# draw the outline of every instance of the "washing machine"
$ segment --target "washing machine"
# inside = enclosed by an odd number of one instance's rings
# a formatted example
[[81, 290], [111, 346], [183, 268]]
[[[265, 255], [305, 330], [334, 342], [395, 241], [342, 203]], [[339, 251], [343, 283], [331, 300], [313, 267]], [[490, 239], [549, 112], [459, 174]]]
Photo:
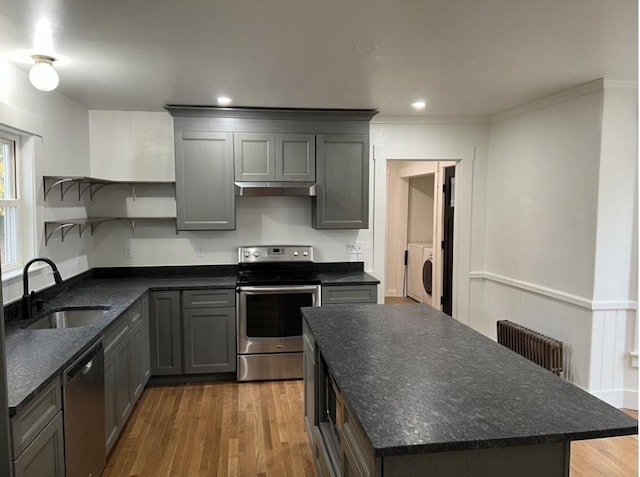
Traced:
[[407, 268], [407, 296], [426, 304], [433, 305], [433, 247], [432, 243], [409, 243], [407, 246], [408, 253]]

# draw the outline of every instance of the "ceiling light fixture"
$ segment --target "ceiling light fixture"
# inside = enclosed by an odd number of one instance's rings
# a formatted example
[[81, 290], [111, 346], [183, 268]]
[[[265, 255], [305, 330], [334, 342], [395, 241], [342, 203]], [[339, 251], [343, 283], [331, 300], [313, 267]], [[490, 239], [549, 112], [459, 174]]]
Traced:
[[32, 58], [35, 62], [29, 73], [29, 77], [30, 81], [35, 88], [42, 91], [52, 91], [59, 85], [59, 77], [53, 66], [54, 58], [50, 56], [42, 55], [32, 55]]
[[426, 105], [426, 101], [424, 100], [419, 100], [412, 103], [412, 107], [417, 110], [421, 110], [425, 109]]
[[226, 96], [220, 96], [218, 97], [217, 98], [217, 102], [219, 106], [228, 106], [232, 102], [231, 98], [230, 98]]
[[353, 49], [357, 53], [363, 54], [375, 52], [379, 47], [377, 44], [369, 43], [363, 43], [361, 44], [356, 44]]

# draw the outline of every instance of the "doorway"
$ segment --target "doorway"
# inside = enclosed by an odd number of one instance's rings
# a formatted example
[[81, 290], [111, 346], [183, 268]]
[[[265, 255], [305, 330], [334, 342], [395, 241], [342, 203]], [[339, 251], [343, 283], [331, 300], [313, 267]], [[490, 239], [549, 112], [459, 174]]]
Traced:
[[[443, 311], [442, 298], [446, 282], [449, 311], [453, 298], [453, 235], [450, 236], [452, 246], [443, 251], [445, 217], [451, 217], [451, 226], [453, 222], [452, 216], [444, 211], [445, 199], [442, 194], [445, 190], [442, 182], [445, 176], [445, 170], [455, 171], [456, 161], [419, 161], [387, 160], [387, 202], [386, 245], [385, 302], [416, 302], [425, 303]], [[445, 257], [450, 268], [445, 276], [444, 272]]]

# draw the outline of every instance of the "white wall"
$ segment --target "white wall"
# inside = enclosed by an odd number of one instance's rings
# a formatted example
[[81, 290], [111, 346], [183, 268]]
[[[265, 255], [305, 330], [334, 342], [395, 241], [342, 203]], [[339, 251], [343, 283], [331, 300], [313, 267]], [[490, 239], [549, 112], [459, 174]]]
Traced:
[[483, 303], [482, 311], [473, 315], [470, 324], [487, 335], [495, 337], [495, 321], [508, 318], [564, 342], [566, 378], [616, 406], [629, 405], [637, 394], [637, 374], [630, 366], [635, 333], [635, 315], [637, 243], [635, 224], [637, 140], [636, 95], [616, 89], [610, 94], [608, 81], [599, 80], [496, 116], [490, 126], [487, 183], [486, 247], [484, 267], [472, 271], [471, 303]]
[[374, 211], [373, 245], [374, 250], [373, 273], [383, 282], [379, 290], [379, 302], [383, 301], [385, 269], [385, 225], [387, 220], [386, 205], [386, 168], [390, 160], [423, 160], [460, 161], [456, 173], [457, 204], [455, 219], [454, 248], [454, 317], [466, 323], [470, 322], [470, 317], [483, 310], [480, 304], [469, 304], [469, 271], [483, 264], [486, 165], [488, 146], [488, 125], [480, 118], [425, 118], [421, 124], [412, 119], [407, 122], [393, 118], [374, 118], [371, 128], [375, 156], [374, 179], [375, 183], [373, 207]]
[[638, 384], [637, 365], [632, 367], [630, 353], [636, 350], [636, 313], [638, 264], [637, 259], [637, 169], [638, 153], [637, 83], [605, 81], [602, 120], [602, 135], [600, 157], [597, 227], [593, 300], [595, 305], [592, 350], [590, 388], [594, 393], [618, 406], [638, 402], [637, 388]]
[[502, 276], [535, 284], [590, 299], [593, 291], [594, 252], [596, 232], [602, 91], [592, 93], [523, 114], [491, 125], [487, 190], [487, 215], [486, 270]]
[[[495, 321], [509, 319], [565, 342], [565, 365], [569, 379], [584, 388], [589, 388], [589, 362], [591, 354], [591, 315], [588, 309], [593, 292], [598, 191], [602, 90], [596, 90], [580, 95], [494, 122], [490, 127], [487, 184], [486, 256], [484, 267], [476, 276], [484, 281], [477, 285], [477, 293], [484, 297], [484, 312], [474, 316], [470, 325], [495, 338]], [[576, 307], [576, 302], [584, 304], [587, 308]], [[548, 292], [541, 295], [534, 290]]]
[[434, 201], [434, 174], [416, 177], [409, 179], [409, 227], [408, 238], [409, 242], [424, 243], [433, 243]]
[[637, 171], [638, 151], [637, 84], [617, 83], [605, 83], [602, 117], [602, 134], [599, 169], [595, 277], [593, 299], [599, 301], [627, 301], [636, 299], [635, 292], [637, 288], [637, 263], [633, 259], [635, 240], [637, 232], [634, 222], [637, 212]]
[[[208, 232], [181, 232], [176, 236], [174, 225], [160, 222], [146, 225], [138, 221], [134, 235], [126, 223], [100, 225], [94, 236], [94, 265], [98, 267], [121, 266], [220, 264], [237, 263], [237, 247], [242, 245], [287, 243], [308, 244], [315, 246], [315, 260], [319, 262], [364, 260], [366, 269], [371, 262], [372, 246], [370, 233], [366, 230], [314, 230], [311, 225], [311, 199], [301, 197], [279, 198], [261, 198], [239, 197], [236, 203], [237, 227], [235, 231]], [[174, 180], [173, 118], [167, 113], [153, 113], [106, 111], [90, 111], [91, 172], [95, 176], [120, 180]], [[173, 189], [166, 186], [142, 186], [138, 188], [136, 201], [131, 199], [126, 188], [118, 186], [99, 191], [91, 207], [91, 214], [98, 216], [175, 216], [175, 201]], [[359, 257], [347, 254], [346, 242], [362, 241], [364, 254]], [[132, 258], [124, 258], [125, 245], [131, 249]]]
[[90, 132], [91, 174], [96, 177], [114, 180], [138, 180], [175, 181], [173, 121], [169, 113], [147, 112], [132, 112], [91, 110], [89, 114]]
[[[38, 255], [50, 256], [58, 265], [64, 279], [85, 271], [90, 267], [91, 239], [86, 236], [80, 239], [70, 233], [62, 244], [57, 237], [45, 247], [43, 220], [85, 216], [85, 204], [73, 198], [71, 193], [63, 203], [53, 197], [49, 202], [43, 201], [42, 175], [87, 175], [89, 171], [89, 137], [88, 110], [57, 92], [46, 93], [35, 90], [30, 84], [26, 73], [4, 62], [0, 62], [0, 124], [18, 129], [25, 139], [26, 149], [33, 153], [33, 170], [28, 172], [34, 177], [24, 190], [32, 189], [36, 213], [31, 223], [25, 225], [36, 238], [33, 244], [23, 243], [26, 259]], [[3, 281], [3, 297], [5, 304], [22, 296], [22, 281], [19, 275]], [[35, 267], [30, 280], [31, 287], [37, 290], [54, 283], [48, 267]], [[29, 161], [24, 154], [20, 160]]]

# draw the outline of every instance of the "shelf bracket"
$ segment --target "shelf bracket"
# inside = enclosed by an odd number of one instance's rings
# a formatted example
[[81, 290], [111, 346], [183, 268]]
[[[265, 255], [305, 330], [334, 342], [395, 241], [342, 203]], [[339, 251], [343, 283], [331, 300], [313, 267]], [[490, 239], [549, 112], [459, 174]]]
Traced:
[[109, 184], [104, 183], [100, 184], [93, 184], [91, 185], [90, 194], [90, 199], [92, 202], [94, 197], [96, 193], [96, 192], [108, 185], [111, 185]]
[[80, 183], [78, 183], [76, 179], [72, 178], [65, 178], [57, 180], [48, 186], [46, 178], [43, 182], [44, 190], [44, 198], [45, 202], [50, 193], [56, 186], [60, 186], [60, 200], [64, 200], [64, 198], [68, 191], [77, 183], [80, 188]]
[[[47, 245], [52, 236], [59, 230], [61, 231], [61, 242], [64, 242], [64, 239], [68, 233], [72, 230], [72, 228], [79, 224], [69, 223], [60, 223], [52, 229], [54, 230], [50, 230], [47, 226], [49, 224], [45, 224], [45, 245]], [[55, 224], [50, 224], [53, 225]]]

